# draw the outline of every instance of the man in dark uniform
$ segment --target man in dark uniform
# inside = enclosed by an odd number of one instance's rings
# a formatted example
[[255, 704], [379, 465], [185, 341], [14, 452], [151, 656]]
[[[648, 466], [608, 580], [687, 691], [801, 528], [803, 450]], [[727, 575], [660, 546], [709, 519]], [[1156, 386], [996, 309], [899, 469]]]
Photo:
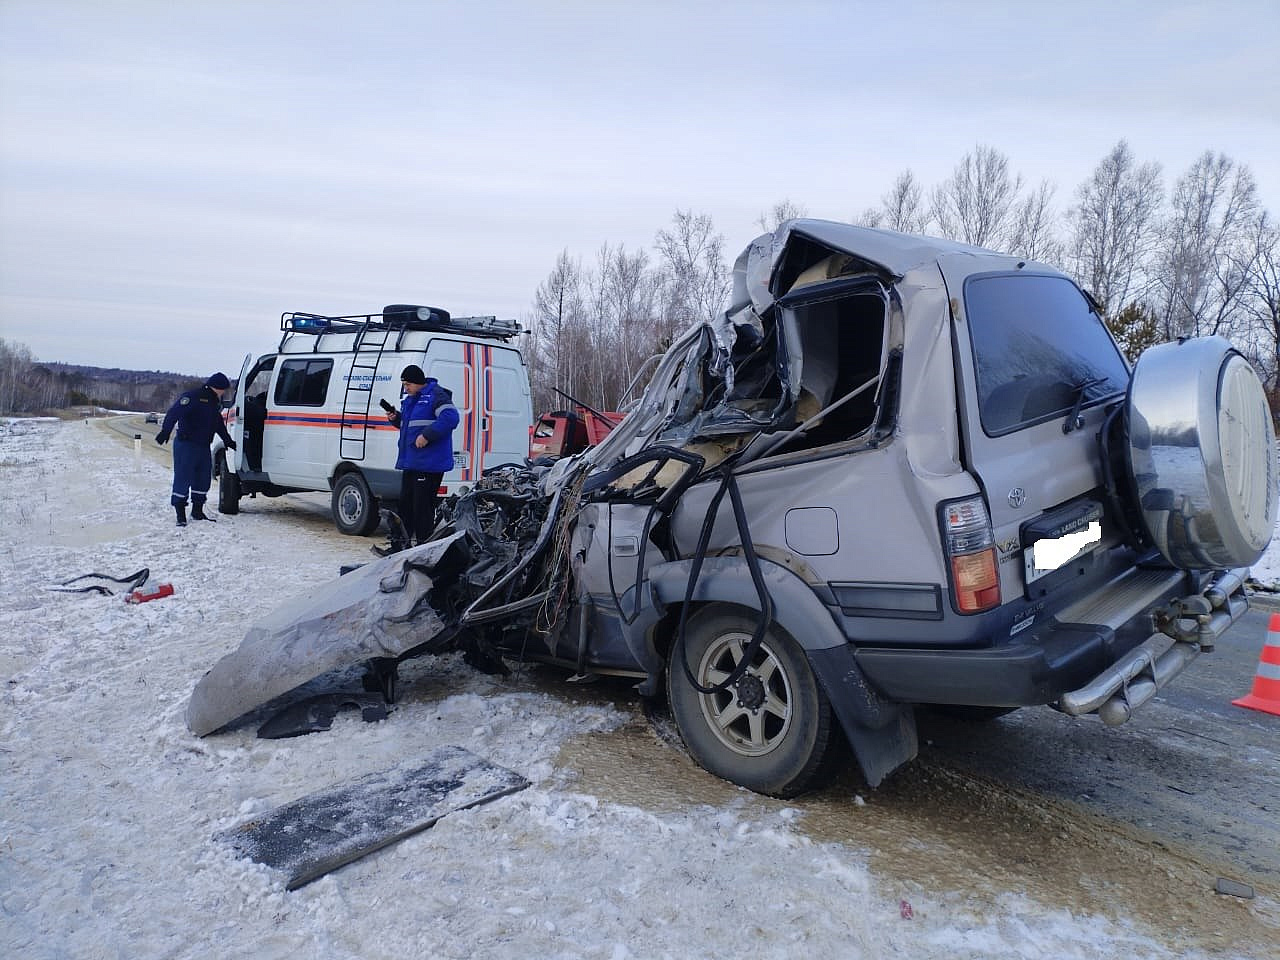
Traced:
[[400, 430], [396, 468], [402, 471], [399, 510], [409, 536], [419, 544], [427, 542], [434, 528], [436, 503], [443, 475], [453, 469], [452, 432], [460, 421], [459, 413], [452, 402], [452, 394], [435, 379], [426, 377], [419, 366], [411, 364], [403, 370], [401, 380], [404, 393], [400, 410], [387, 409], [387, 419]]
[[228, 450], [236, 450], [236, 445], [227, 432], [222, 416], [221, 398], [230, 385], [228, 378], [219, 371], [211, 376], [200, 389], [183, 392], [168, 411], [156, 439], [157, 444], [166, 444], [176, 424], [177, 432], [173, 448], [173, 466], [174, 474], [171, 502], [175, 509], [178, 526], [187, 526], [186, 510], [189, 494], [192, 507], [192, 519], [214, 521], [203, 512], [211, 483], [212, 461], [210, 448], [214, 434], [221, 437]]

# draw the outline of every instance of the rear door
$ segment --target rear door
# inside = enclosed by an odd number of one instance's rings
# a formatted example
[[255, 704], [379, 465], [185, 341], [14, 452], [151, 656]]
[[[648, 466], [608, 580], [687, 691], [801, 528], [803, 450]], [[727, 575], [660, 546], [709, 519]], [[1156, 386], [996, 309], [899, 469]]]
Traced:
[[[956, 360], [966, 464], [985, 489], [1000, 561], [1001, 593], [1006, 601], [1023, 593], [1036, 596], [1029, 584], [1045, 577], [1079, 550], [1086, 550], [1114, 535], [1103, 521], [1102, 474], [1096, 439], [1108, 401], [1121, 398], [1129, 380], [1128, 366], [1103, 323], [1081, 291], [1062, 275], [1011, 271], [969, 275], [949, 270], [943, 265], [956, 322]], [[1037, 557], [1023, 548], [1039, 536], [1057, 542], [1054, 553], [1046, 542]]]
[[508, 347], [475, 345], [484, 351], [478, 375], [482, 378], [482, 431], [485, 436], [484, 466], [491, 467], [507, 464], [525, 464], [529, 448], [529, 430], [532, 423], [531, 397], [527, 371], [520, 353]]
[[510, 463], [523, 464], [528, 456], [529, 430], [532, 420], [530, 393], [526, 369], [518, 350], [488, 342], [434, 338], [428, 345], [425, 372], [452, 391], [461, 422], [454, 434], [454, 469], [444, 479], [445, 484], [471, 484], [478, 480], [485, 468]]

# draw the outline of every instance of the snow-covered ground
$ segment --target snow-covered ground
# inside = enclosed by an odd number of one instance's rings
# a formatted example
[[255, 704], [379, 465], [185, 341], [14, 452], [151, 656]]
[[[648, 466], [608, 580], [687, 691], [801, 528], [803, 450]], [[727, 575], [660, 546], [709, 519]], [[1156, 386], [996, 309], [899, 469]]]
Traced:
[[[184, 702], [198, 678], [282, 598], [335, 575], [340, 564], [361, 560], [368, 541], [338, 536], [319, 513], [310, 519], [284, 501], [254, 500], [242, 515], [177, 529], [169, 505], [165, 461], [85, 422], [0, 423], [0, 753], [0, 956], [17, 958], [260, 957], [548, 958], [705, 957], [1169, 957], [1198, 956], [1117, 910], [1113, 915], [1075, 913], [1012, 890], [978, 909], [961, 890], [920, 892], [905, 909], [898, 887], [871, 873], [864, 850], [807, 836], [803, 800], [787, 806], [735, 790], [726, 804], [671, 802], [649, 810], [583, 792], [558, 754], [562, 745], [639, 722], [639, 707], [478, 674], [455, 657], [423, 658], [405, 666], [405, 695], [387, 720], [371, 724], [344, 713], [328, 732], [287, 740], [257, 740], [253, 724], [199, 740], [184, 726]], [[530, 789], [442, 819], [435, 827], [289, 893], [280, 875], [235, 855], [212, 835], [300, 796], [428, 753], [454, 743], [528, 777]], [[117, 596], [55, 592], [49, 586], [90, 571], [122, 577], [144, 566], [176, 593], [156, 602], [129, 606]], [[1280, 581], [1279, 543], [1255, 571], [1263, 582]]]

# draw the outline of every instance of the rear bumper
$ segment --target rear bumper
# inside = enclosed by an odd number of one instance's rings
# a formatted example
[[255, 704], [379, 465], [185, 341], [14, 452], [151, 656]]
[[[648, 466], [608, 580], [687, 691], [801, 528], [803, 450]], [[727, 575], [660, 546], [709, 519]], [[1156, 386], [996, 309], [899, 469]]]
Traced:
[[1058, 612], [1050, 621], [1012, 642], [980, 649], [859, 648], [854, 656], [870, 682], [889, 699], [902, 702], [1007, 707], [1055, 704], [1073, 715], [1099, 711], [1107, 723], [1119, 723], [1182, 670], [1248, 608], [1243, 592], [1244, 570], [1229, 571], [1214, 576], [1201, 590], [1189, 592], [1186, 572], [1165, 569], [1147, 570], [1132, 568], [1090, 596]]

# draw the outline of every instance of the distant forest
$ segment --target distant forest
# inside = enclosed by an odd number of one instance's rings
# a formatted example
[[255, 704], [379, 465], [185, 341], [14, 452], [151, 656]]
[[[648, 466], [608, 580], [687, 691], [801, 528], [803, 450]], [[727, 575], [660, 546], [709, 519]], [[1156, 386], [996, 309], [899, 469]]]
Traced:
[[0, 414], [42, 413], [80, 407], [99, 407], [157, 412], [166, 410], [180, 392], [197, 387], [204, 381], [202, 377], [159, 371], [138, 371], [50, 362], [34, 362], [27, 347], [0, 339]]

